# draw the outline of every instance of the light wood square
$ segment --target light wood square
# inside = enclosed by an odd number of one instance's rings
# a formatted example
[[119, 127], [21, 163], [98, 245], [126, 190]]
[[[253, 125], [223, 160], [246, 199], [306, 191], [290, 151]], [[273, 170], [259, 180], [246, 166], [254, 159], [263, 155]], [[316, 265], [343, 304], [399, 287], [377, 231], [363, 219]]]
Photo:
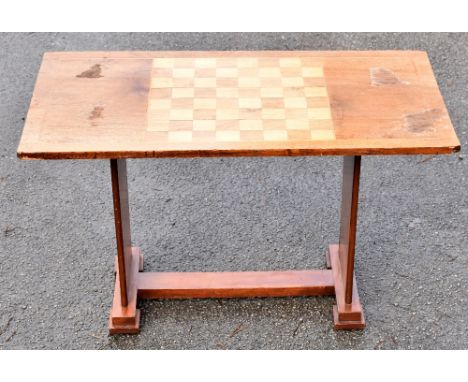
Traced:
[[259, 77], [260, 79], [260, 87], [263, 88], [283, 88], [282, 79], [282, 77], [274, 77], [276, 78], [270, 77]]
[[307, 107], [307, 103], [305, 98], [303, 97], [299, 97], [295, 98], [285, 98], [284, 100], [284, 104], [286, 108], [305, 108]]
[[305, 77], [322, 77], [324, 76], [323, 69], [322, 67], [303, 67], [302, 70], [302, 75]]
[[170, 112], [170, 120], [176, 121], [193, 120], [193, 110], [191, 109], [171, 109]]
[[216, 118], [216, 109], [195, 109], [194, 112], [194, 119], [199, 120], [215, 120]]
[[231, 68], [236, 66], [236, 58], [234, 57], [217, 57], [217, 68]]
[[195, 71], [194, 69], [190, 68], [174, 68], [173, 71], [173, 77], [178, 78], [190, 78], [194, 77]]
[[148, 123], [147, 130], [150, 131], [155, 131], [164, 132], [169, 130], [169, 121], [167, 120], [149, 120]]
[[306, 108], [288, 108], [286, 109], [285, 110], [285, 116], [286, 120], [293, 120], [302, 119], [306, 120], [309, 118], [308, 113], [308, 109]]
[[264, 108], [266, 109], [262, 109], [261, 113], [263, 119], [285, 119], [285, 113], [284, 109], [268, 109]]
[[173, 78], [173, 88], [192, 88], [194, 85], [194, 78]]
[[216, 141], [225, 142], [235, 142], [240, 141], [240, 131], [229, 131], [225, 130], [227, 131], [216, 131]]
[[306, 87], [305, 86], [304, 91], [306, 97], [327, 97], [327, 91], [326, 87]]
[[308, 110], [308, 115], [310, 119], [331, 119], [331, 112], [330, 108], [311, 108], [309, 109]]
[[237, 68], [217, 68], [216, 71], [216, 76], [222, 78], [237, 78], [239, 72]]
[[255, 88], [260, 87], [260, 79], [257, 77], [241, 77], [239, 78], [238, 79], [238, 85], [239, 87], [248, 88]]
[[285, 87], [283, 93], [284, 91], [284, 97], [287, 98], [291, 98], [304, 97], [304, 88], [302, 87]]
[[251, 120], [240, 120], [239, 122], [239, 126], [240, 130], [250, 131], [255, 130], [262, 130], [263, 128], [263, 122], [262, 120], [258, 120], [255, 119]]
[[194, 97], [199, 98], [215, 98], [216, 96], [216, 88], [195, 88], [194, 91]]
[[151, 72], [151, 74], [152, 78], [165, 77], [167, 78], [172, 77], [172, 69], [166, 68], [153, 68]]
[[260, 96], [260, 88], [239, 88], [238, 91], [238, 96], [241, 98], [259, 98]]
[[193, 131], [192, 136], [192, 141], [195, 142], [215, 142], [215, 131]]
[[216, 59], [214, 58], [196, 58], [194, 64], [195, 68], [215, 68], [216, 66]]
[[237, 59], [237, 66], [240, 68], [258, 67], [258, 60], [257, 58], [253, 58], [247, 57], [246, 58], [242, 57]]
[[173, 79], [171, 78], [157, 77], [153, 77], [151, 80], [151, 87], [154, 88], [169, 88], [173, 87]]
[[262, 115], [261, 114], [261, 110], [263, 109], [242, 108], [240, 108], [239, 111], [239, 119], [244, 120], [248, 120], [261, 119]]
[[174, 60], [173, 67], [176, 68], [193, 68], [194, 66], [194, 58], [185, 57], [185, 58], [178, 57], [173, 59]]
[[287, 132], [286, 130], [266, 130], [262, 133], [264, 134], [264, 139], [267, 141], [283, 141], [288, 139]]
[[216, 107], [216, 99], [214, 98], [195, 98], [194, 101], [194, 108], [197, 109], [215, 109]]
[[170, 114], [170, 109], [161, 109], [163, 110], [158, 109], [156, 110], [150, 110], [148, 114], [148, 117], [152, 120], [169, 120]]
[[276, 78], [281, 76], [281, 73], [280, 68], [270, 68], [266, 67], [268, 68], [259, 68], [258, 71], [258, 75], [261, 77], [271, 77]]
[[330, 102], [328, 98], [329, 97], [308, 97], [307, 100], [307, 104], [309, 108], [317, 108], [330, 107]]
[[149, 110], [169, 110], [171, 107], [171, 100], [169, 99], [150, 99], [149, 102]]
[[237, 120], [239, 117], [239, 111], [235, 109], [220, 109], [216, 110], [216, 119], [219, 120]]
[[283, 97], [283, 88], [278, 87], [276, 88], [261, 88], [260, 90], [261, 96], [262, 98], [275, 97]]
[[216, 86], [216, 78], [195, 78], [194, 81], [194, 86], [200, 88], [215, 88]]
[[194, 89], [192, 88], [173, 88], [172, 91], [172, 98], [178, 99], [179, 98], [190, 98], [194, 97]]
[[191, 142], [192, 140], [192, 131], [169, 131], [168, 136], [169, 143], [170, 142]]
[[260, 70], [256, 67], [247, 67], [245, 68], [239, 68], [238, 70], [239, 74], [238, 77], [258, 77], [258, 70]]
[[239, 98], [238, 102], [238, 106], [241, 108], [261, 108], [262, 104], [262, 102], [261, 98]]
[[285, 130], [286, 132], [286, 127], [285, 120], [283, 119], [281, 119], [276, 120], [263, 120], [263, 130]]
[[335, 136], [335, 134], [333, 130], [311, 130], [310, 135], [311, 139], [314, 140], [332, 140], [336, 139]]
[[153, 67], [156, 68], [173, 68], [174, 66], [174, 59], [170, 58], [157, 58], [153, 59]]
[[332, 119], [321, 119], [323, 120], [316, 119], [312, 120], [312, 118], [309, 122], [310, 129], [321, 130], [334, 130], [334, 126], [333, 121]]
[[237, 88], [217, 88], [216, 91], [216, 96], [219, 98], [237, 98], [239, 94], [239, 92]]
[[286, 125], [287, 129], [296, 130], [309, 130], [309, 121], [306, 119], [287, 119], [286, 121]]
[[299, 87], [304, 85], [304, 82], [302, 77], [283, 77], [282, 80], [282, 85], [286, 87]]
[[216, 121], [214, 120], [194, 120], [193, 123], [193, 130], [196, 131], [214, 131], [216, 128]]
[[240, 131], [240, 137], [242, 142], [261, 142], [264, 140], [263, 135], [263, 131], [257, 130], [253, 130], [249, 131], [247, 130], [243, 130], [245, 131]]
[[279, 61], [279, 65], [282, 67], [296, 67], [301, 66], [301, 60], [298, 58], [280, 58]]

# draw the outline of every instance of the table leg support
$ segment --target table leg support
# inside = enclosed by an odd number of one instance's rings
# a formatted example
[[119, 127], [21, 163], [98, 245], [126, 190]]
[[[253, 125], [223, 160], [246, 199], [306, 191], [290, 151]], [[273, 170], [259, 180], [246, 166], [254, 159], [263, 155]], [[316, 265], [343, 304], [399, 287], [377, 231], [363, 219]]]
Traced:
[[111, 160], [111, 169], [117, 248], [115, 289], [112, 309], [109, 320], [109, 334], [138, 333], [140, 325], [140, 313], [137, 307], [137, 299], [230, 298], [255, 297], [306, 296], [335, 295], [337, 303], [333, 309], [334, 325], [336, 329], [362, 329], [365, 325], [364, 317], [357, 290], [354, 274], [354, 252], [356, 233], [360, 167], [360, 157], [344, 157], [340, 236], [339, 244], [331, 245], [326, 254], [327, 270], [305, 270], [258, 272], [143, 272], [143, 257], [139, 249], [131, 246], [130, 224], [125, 160]]
[[126, 164], [125, 159], [113, 160], [111, 162], [111, 171], [115, 226], [117, 250], [116, 263], [116, 277], [113, 304], [109, 320], [109, 330], [110, 334], [123, 333], [139, 333], [140, 313], [136, 307], [137, 303], [137, 275], [142, 266], [142, 258], [139, 248], [131, 248], [131, 239]]
[[339, 244], [330, 246], [326, 255], [327, 259], [327, 264], [332, 268], [335, 285], [335, 292], [337, 304], [333, 309], [334, 325], [336, 329], [361, 329], [365, 327], [365, 320], [362, 308], [359, 299], [354, 272], [355, 247], [356, 237], [360, 171], [361, 156], [352, 156], [350, 157], [344, 157], [343, 168], [342, 199], [341, 205], [340, 232]]

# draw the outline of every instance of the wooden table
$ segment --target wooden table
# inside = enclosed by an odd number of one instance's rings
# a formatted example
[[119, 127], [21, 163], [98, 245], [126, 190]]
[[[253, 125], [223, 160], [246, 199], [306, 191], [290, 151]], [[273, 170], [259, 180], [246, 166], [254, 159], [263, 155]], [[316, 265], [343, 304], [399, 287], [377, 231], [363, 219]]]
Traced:
[[[366, 326], [354, 275], [355, 246], [361, 155], [442, 154], [458, 151], [460, 147], [435, 79], [426, 53], [417, 51], [320, 52], [300, 51], [256, 51], [252, 52], [62, 52], [46, 53], [41, 66], [18, 152], [20, 159], [109, 159], [111, 168], [117, 251], [115, 293], [109, 321], [110, 334], [139, 332], [140, 313], [137, 307], [137, 299], [188, 298], [208, 298], [336, 295], [336, 304], [333, 309], [334, 326], [338, 329], [359, 329]], [[195, 272], [185, 273], [143, 272], [143, 255], [131, 242], [126, 158], [245, 156], [302, 156], [307, 155], [344, 155], [341, 213], [339, 243], [330, 245], [326, 253], [327, 270], [257, 272]]]

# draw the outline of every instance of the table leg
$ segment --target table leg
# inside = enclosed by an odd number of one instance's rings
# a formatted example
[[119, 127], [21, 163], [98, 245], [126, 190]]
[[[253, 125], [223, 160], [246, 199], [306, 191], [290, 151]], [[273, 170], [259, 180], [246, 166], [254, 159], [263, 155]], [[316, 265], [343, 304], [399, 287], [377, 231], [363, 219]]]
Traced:
[[131, 248], [130, 218], [129, 214], [128, 191], [126, 165], [126, 159], [114, 159], [110, 160], [111, 170], [112, 186], [117, 250], [116, 265], [116, 275], [114, 296], [112, 308], [109, 321], [109, 330], [111, 334], [120, 333], [137, 333], [139, 330], [139, 325], [140, 311], [136, 309], [137, 295], [136, 275], [142, 267], [142, 257], [138, 248]]
[[333, 310], [335, 329], [359, 329], [365, 327], [365, 321], [363, 311], [359, 299], [354, 272], [355, 245], [356, 237], [360, 171], [361, 156], [351, 156], [349, 157], [344, 157], [341, 211], [339, 245], [330, 245], [327, 255], [327, 266], [331, 266], [335, 283], [335, 292], [337, 303]]

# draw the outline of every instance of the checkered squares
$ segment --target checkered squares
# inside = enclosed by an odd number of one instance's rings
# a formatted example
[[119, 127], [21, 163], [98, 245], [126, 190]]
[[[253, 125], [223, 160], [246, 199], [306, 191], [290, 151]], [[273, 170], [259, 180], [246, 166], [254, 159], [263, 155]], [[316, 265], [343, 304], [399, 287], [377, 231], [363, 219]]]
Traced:
[[331, 140], [336, 139], [322, 65], [303, 57], [272, 58], [268, 57], [208, 57], [206, 58], [154, 58], [153, 63], [150, 94], [148, 104], [148, 121], [147, 130], [158, 134], [162, 141], [179, 143], [204, 142], [277, 141]]

